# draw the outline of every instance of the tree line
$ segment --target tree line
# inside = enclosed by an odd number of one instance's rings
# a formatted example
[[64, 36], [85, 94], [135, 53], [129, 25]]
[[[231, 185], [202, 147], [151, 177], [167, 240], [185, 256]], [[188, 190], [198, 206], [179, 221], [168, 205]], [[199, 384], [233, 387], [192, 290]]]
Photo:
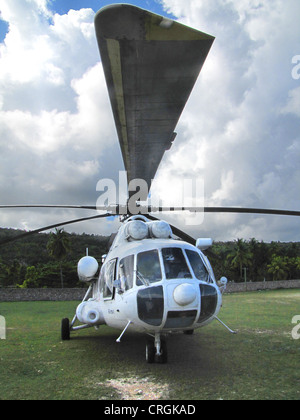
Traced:
[[[67, 233], [62, 229], [57, 229], [49, 234], [39, 234], [0, 246], [0, 287], [19, 287], [23, 288], [42, 287], [86, 287], [83, 283], [79, 282], [77, 274], [77, 263], [86, 253], [87, 247], [90, 255], [94, 256], [100, 263], [102, 255], [107, 253], [108, 249], [109, 237], [95, 235]], [[241, 238], [230, 242], [216, 242], [211, 249], [207, 251], [207, 255], [212, 265], [217, 279], [223, 276], [227, 277], [229, 281], [239, 282], [248, 281], [260, 281], [300, 279], [300, 242], [284, 243], [276, 242], [266, 243], [253, 238], [247, 241]], [[0, 241], [20, 233], [20, 231], [9, 229], [0, 229]]]
[[294, 242], [286, 243], [276, 242], [266, 243], [253, 238], [247, 241], [243, 239], [238, 239], [232, 242], [214, 244], [211, 250], [210, 259], [214, 269], [216, 277], [225, 276], [231, 281], [239, 282], [248, 281], [256, 282], [261, 281], [291, 280], [300, 278], [300, 242]]
[[[102, 255], [107, 253], [107, 248], [109, 237], [104, 236], [83, 234], [79, 235], [66, 233], [63, 229], [57, 229], [49, 234], [42, 233], [0, 246], [0, 287], [42, 288], [46, 287], [50, 288], [63, 287], [87, 287], [83, 283], [78, 280], [77, 269], [77, 263], [86, 253], [87, 248], [90, 255], [95, 256], [99, 262]], [[8, 238], [20, 234], [20, 230], [6, 229], [0, 229], [0, 242]]]

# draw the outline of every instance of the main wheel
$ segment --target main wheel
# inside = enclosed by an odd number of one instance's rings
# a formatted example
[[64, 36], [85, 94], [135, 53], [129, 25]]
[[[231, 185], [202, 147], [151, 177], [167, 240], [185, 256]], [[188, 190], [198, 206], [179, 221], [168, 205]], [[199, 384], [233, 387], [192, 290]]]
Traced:
[[151, 364], [154, 363], [155, 359], [155, 347], [153, 342], [152, 341], [148, 341], [146, 345], [146, 362]]
[[155, 356], [156, 358], [156, 362], [159, 363], [163, 364], [167, 363], [168, 356], [167, 351], [167, 345], [165, 340], [161, 340], [161, 355], [157, 356]]
[[184, 333], [186, 335], [193, 335], [194, 334], [194, 330], [185, 330]]
[[64, 341], [70, 340], [70, 323], [68, 318], [66, 318], [62, 320], [61, 327], [61, 339]]

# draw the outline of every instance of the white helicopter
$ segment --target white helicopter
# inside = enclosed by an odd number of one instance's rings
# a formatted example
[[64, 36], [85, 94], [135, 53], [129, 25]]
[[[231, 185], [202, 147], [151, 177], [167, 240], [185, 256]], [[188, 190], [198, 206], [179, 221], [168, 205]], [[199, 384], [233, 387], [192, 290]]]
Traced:
[[[231, 332], [235, 333], [218, 318], [222, 303], [222, 294], [226, 288], [227, 280], [224, 276], [217, 282], [208, 259], [203, 252], [212, 245], [212, 238], [200, 238], [196, 240], [177, 228], [152, 216], [152, 208], [140, 206], [147, 196], [139, 191], [136, 212], [129, 211], [130, 206], [109, 205], [101, 209], [97, 206], [55, 205], [0, 205], [1, 209], [39, 207], [105, 210], [103, 214], [68, 221], [45, 227], [3, 240], [0, 245], [56, 227], [93, 219], [122, 215], [123, 223], [113, 241], [108, 254], [102, 257], [102, 267], [98, 276], [99, 265], [96, 259], [87, 255], [78, 262], [79, 279], [89, 284], [89, 288], [72, 321], [66, 318], [61, 321], [61, 340], [69, 340], [71, 332], [92, 327], [98, 328], [105, 324], [123, 331], [117, 340], [118, 343], [127, 330], [147, 334], [153, 338], [146, 344], [146, 359], [148, 363], [158, 362], [167, 363], [167, 349], [164, 337], [168, 334], [181, 332], [192, 334], [194, 330], [217, 320]], [[174, 130], [215, 38], [169, 19], [128, 4], [114, 4], [103, 8], [96, 14], [95, 21], [96, 34], [129, 185], [135, 179], [144, 179], [149, 189], [165, 151], [170, 149], [176, 136]], [[179, 210], [210, 212], [250, 213], [293, 216], [300, 216], [300, 211], [230, 207], [214, 207], [194, 208], [183, 207]], [[136, 195], [130, 195], [128, 202], [136, 199]], [[157, 208], [161, 213], [165, 208]]]
[[[78, 273], [80, 280], [92, 283], [83, 301], [78, 307], [71, 324], [67, 318], [62, 321], [62, 339], [69, 340], [71, 331], [94, 326], [107, 325], [122, 330], [118, 343], [127, 330], [148, 334], [154, 338], [146, 343], [146, 362], [167, 362], [166, 340], [162, 339], [166, 334], [182, 332], [192, 334], [194, 330], [217, 320], [233, 333], [217, 316], [222, 305], [222, 296], [228, 280], [223, 276], [217, 284], [211, 265], [203, 252], [212, 245], [212, 239], [202, 238], [195, 240], [167, 223], [156, 219], [145, 211], [140, 213], [126, 218], [114, 240], [108, 254], [104, 256], [99, 278], [95, 279], [99, 264], [93, 257], [87, 256], [81, 259], [78, 265]], [[176, 136], [174, 129], [214, 40], [211, 36], [136, 7], [123, 4], [106, 6], [99, 11], [95, 18], [96, 33], [124, 162], [128, 177], [128, 183], [135, 178], [142, 178], [149, 186], [165, 151], [169, 149]], [[244, 211], [253, 212], [253, 209], [222, 209], [226, 211]], [[81, 322], [81, 326], [74, 326], [77, 319]], [[210, 208], [205, 211], [218, 211], [222, 210]], [[185, 240], [175, 239], [173, 233]], [[146, 196], [140, 195], [139, 200], [145, 200]]]
[[[170, 225], [163, 221], [153, 221], [142, 215], [136, 215], [128, 218], [120, 228], [107, 255], [103, 256], [103, 263], [98, 280], [94, 277], [98, 270], [98, 261], [87, 255], [78, 262], [78, 274], [80, 279], [91, 284], [83, 302], [77, 307], [76, 314], [70, 325], [68, 318], [62, 321], [62, 340], [70, 340], [70, 332], [94, 326], [106, 325], [123, 330], [116, 342], [120, 342], [126, 330], [149, 334], [155, 340], [148, 340], [146, 347], [146, 361], [151, 364], [155, 361], [162, 363], [167, 362], [167, 353], [166, 342], [161, 338], [166, 334], [182, 331], [191, 335], [195, 329], [206, 325], [215, 319], [221, 322], [217, 316], [222, 304], [222, 294], [216, 282], [212, 268], [203, 251], [212, 245], [212, 239], [198, 239], [195, 246], [174, 238]], [[227, 279], [221, 278], [221, 291], [225, 290]], [[74, 326], [77, 319], [83, 324]], [[91, 291], [93, 297], [88, 299]]]
[[[108, 254], [104, 256], [99, 278], [94, 280], [99, 265], [93, 257], [87, 256], [78, 262], [78, 275], [81, 280], [92, 283], [71, 324], [67, 318], [62, 321], [62, 339], [70, 339], [70, 331], [103, 324], [123, 330], [116, 342], [119, 342], [126, 330], [150, 334], [155, 338], [146, 344], [146, 359], [148, 363], [167, 361], [166, 341], [160, 338], [166, 333], [182, 331], [189, 333], [217, 318], [222, 302], [221, 293], [208, 260], [202, 252], [213, 243], [210, 239], [199, 239], [195, 246], [173, 238], [172, 229], [168, 223], [137, 214], [126, 219], [115, 238]], [[149, 185], [165, 150], [169, 148], [175, 137], [174, 128], [200, 71], [214, 38], [173, 21], [132, 6], [123, 4], [105, 7], [98, 12], [95, 19], [96, 33], [125, 164], [129, 181], [135, 178], [143, 178]], [[227, 280], [223, 278], [221, 283], [224, 289]], [[77, 319], [83, 324], [74, 326]], [[174, 66], [180, 58], [182, 63]], [[149, 157], [145, 162], [145, 151]], [[93, 298], [87, 299], [91, 291]]]

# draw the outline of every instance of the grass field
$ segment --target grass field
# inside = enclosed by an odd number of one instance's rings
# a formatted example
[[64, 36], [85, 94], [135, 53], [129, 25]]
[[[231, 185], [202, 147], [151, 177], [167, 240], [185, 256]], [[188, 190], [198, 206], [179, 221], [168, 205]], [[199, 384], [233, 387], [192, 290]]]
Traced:
[[63, 317], [73, 318], [76, 302], [38, 302], [0, 303], [0, 315], [5, 316], [7, 329], [6, 340], [0, 340], [0, 400], [16, 399], [21, 400], [98, 399], [107, 400], [136, 399], [203, 400], [207, 399], [242, 400], [264, 399], [300, 400], [300, 340], [292, 339], [292, 318], [300, 313], [300, 290], [282, 290], [226, 295], [219, 317], [232, 328], [238, 330], [238, 335], [230, 335], [217, 321], [195, 332], [193, 336], [180, 335], [168, 337], [168, 365], [148, 365], [145, 361], [145, 336], [127, 333], [119, 345], [115, 341], [120, 332], [103, 326], [99, 331], [89, 329], [73, 333], [71, 341], [63, 343], [60, 339], [60, 322]]

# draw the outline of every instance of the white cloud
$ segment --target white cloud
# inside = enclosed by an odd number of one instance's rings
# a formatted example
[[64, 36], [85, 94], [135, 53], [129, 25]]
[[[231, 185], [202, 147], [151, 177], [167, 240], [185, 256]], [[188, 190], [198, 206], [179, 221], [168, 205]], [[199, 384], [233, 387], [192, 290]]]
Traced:
[[[48, 2], [39, 0], [0, 0], [1, 17], [9, 23], [9, 31], [0, 48], [0, 203], [84, 203], [95, 204], [97, 199], [96, 184], [100, 177], [114, 176], [113, 158], [116, 162], [116, 173], [120, 166], [120, 153], [115, 152], [117, 141], [107, 91], [95, 36], [93, 23], [94, 13], [91, 9], [72, 10], [65, 15], [52, 14], [47, 7]], [[26, 217], [28, 226], [37, 227], [43, 224], [49, 225], [46, 213], [33, 212], [41, 217], [32, 216], [22, 211], [23, 218]], [[1, 212], [1, 226], [22, 226], [20, 218], [14, 213]], [[69, 212], [66, 219], [79, 216]], [[52, 217], [59, 220], [59, 213]], [[50, 213], [49, 220], [53, 220]]]
[[287, 113], [293, 114], [299, 117], [300, 117], [300, 87], [298, 87], [294, 89], [290, 91], [289, 90], [287, 104], [282, 109], [282, 113], [285, 114], [289, 114]]
[[[191, 159], [192, 165], [186, 165], [185, 175], [191, 175], [198, 162], [201, 168], [205, 167], [205, 171], [198, 171], [198, 177], [204, 176], [206, 205], [211, 205], [300, 209], [299, 148], [299, 87], [291, 75], [292, 68], [291, 59], [298, 53], [300, 32], [298, 21], [300, 3], [294, 0], [272, 2], [229, 0], [207, 0], [197, 1], [163, 0], [165, 7], [187, 24], [216, 36], [215, 42], [178, 127], [178, 139], [166, 161], [166, 166], [174, 167]], [[248, 216], [247, 229], [239, 227], [238, 220], [245, 220], [246, 216], [206, 215], [201, 229], [218, 237], [234, 237], [237, 233], [259, 235], [275, 239], [287, 239], [289, 235], [296, 241], [299, 236], [299, 222], [296, 218], [288, 219], [291, 227], [284, 234], [279, 225], [270, 232], [271, 218], [267, 224], [265, 218]], [[275, 218], [277, 223], [283, 224], [283, 219]], [[229, 220], [234, 220], [235, 230]], [[295, 153], [292, 158], [291, 148]], [[201, 156], [197, 153], [201, 149]]]
[[[299, 47], [300, 29], [298, 21], [300, 5], [298, 0], [275, 0], [271, 2], [256, 0], [164, 0], [162, 4], [185, 23], [217, 37], [177, 128], [178, 135], [171, 150], [166, 155], [157, 179], [164, 197], [171, 203], [177, 185], [184, 177], [192, 179], [196, 176], [204, 180], [206, 205], [300, 208], [299, 137], [299, 81], [292, 78], [292, 57], [300, 54]], [[24, 202], [95, 203], [97, 198], [96, 185], [99, 178], [114, 178], [122, 168], [120, 152], [95, 36], [93, 23], [94, 13], [91, 9], [71, 10], [65, 15], [54, 14], [47, 8], [48, 0], [0, 0], [1, 17], [9, 23], [9, 32], [0, 47], [0, 201], [8, 203]], [[218, 239], [230, 239], [237, 236], [247, 235], [271, 240], [298, 239], [299, 223], [296, 219], [289, 219], [226, 215], [205, 215], [204, 222], [197, 231], [189, 226], [191, 234], [211, 235]], [[22, 220], [32, 227], [57, 221], [57, 213], [40, 213], [40, 219], [27, 212]], [[19, 226], [16, 213], [1, 213], [1, 225]], [[182, 215], [174, 218], [183, 227]], [[93, 231], [95, 222], [87, 225]], [[68, 219], [70, 212], [60, 215]]]

